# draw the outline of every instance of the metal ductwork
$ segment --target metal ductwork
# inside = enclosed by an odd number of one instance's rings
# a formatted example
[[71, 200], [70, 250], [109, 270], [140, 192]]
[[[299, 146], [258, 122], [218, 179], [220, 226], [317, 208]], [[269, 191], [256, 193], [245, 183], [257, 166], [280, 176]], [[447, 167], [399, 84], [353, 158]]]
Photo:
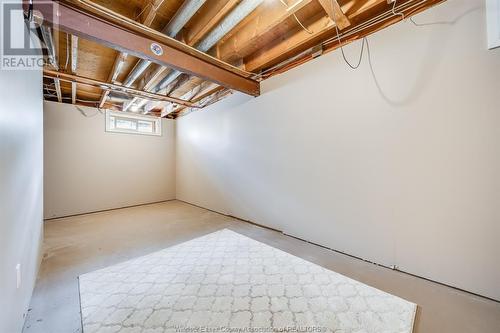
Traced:
[[[243, 0], [233, 11], [222, 20], [218, 27], [214, 28], [211, 32], [194, 47], [202, 52], [206, 52], [218, 42], [238, 24], [262, 3], [265, 0]], [[165, 88], [179, 76], [181, 72], [174, 70], [167, 75], [152, 91], [158, 92]]]
[[56, 53], [54, 44], [53, 40], [52, 31], [49, 27], [43, 25], [39, 27], [42, 35], [42, 37], [47, 49], [48, 57], [50, 63], [56, 70], [60, 70], [59, 69]]
[[237, 7], [222, 20], [218, 27], [214, 29], [203, 39], [194, 47], [203, 52], [207, 52], [211, 48], [221, 39], [247, 16], [257, 8], [264, 0], [243, 0]]
[[[246, 17], [258, 7], [264, 0], [244, 0], [224, 18], [216, 28], [215, 28], [194, 47], [202, 52], [206, 52], [218, 42]], [[157, 93], [158, 93], [164, 89], [183, 73], [174, 69], [158, 83], [151, 91]], [[133, 104], [135, 103], [136, 99], [134, 99], [124, 107], [125, 110]], [[148, 102], [143, 100], [142, 100], [138, 106], [141, 107]]]
[[[174, 16], [164, 28], [161, 32], [169, 36], [170, 37], [174, 38], [189, 20], [199, 9], [205, 2], [207, 0], [186, 0], [181, 6], [177, 12]], [[138, 62], [126, 79], [125, 78], [124, 86], [129, 87], [133, 84], [142, 73], [148, 68], [151, 63], [150, 61], [141, 59]]]
[[[42, 37], [47, 49], [48, 57], [50, 63], [58, 72], [59, 68], [58, 61], [55, 49], [52, 32], [51, 28], [41, 25], [40, 29]], [[54, 78], [54, 84], [57, 96], [58, 101], [62, 103], [62, 94], [60, 81], [58, 78]]]
[[161, 32], [171, 37], [175, 37], [179, 32], [187, 23], [201, 7], [205, 2], [207, 0], [186, 0], [181, 6], [174, 16], [170, 21], [166, 27]]
[[140, 59], [133, 69], [126, 78], [124, 82], [124, 86], [129, 87], [133, 84], [142, 73], [148, 68], [151, 63], [149, 60], [144, 60]]

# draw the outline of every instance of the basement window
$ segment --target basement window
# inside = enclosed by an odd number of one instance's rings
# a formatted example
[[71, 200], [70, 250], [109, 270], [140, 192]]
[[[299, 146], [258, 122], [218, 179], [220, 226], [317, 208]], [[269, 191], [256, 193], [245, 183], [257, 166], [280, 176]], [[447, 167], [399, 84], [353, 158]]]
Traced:
[[147, 135], [162, 136], [161, 125], [161, 118], [122, 112], [118, 112], [107, 110], [106, 113], [106, 131], [109, 132], [133, 134]]

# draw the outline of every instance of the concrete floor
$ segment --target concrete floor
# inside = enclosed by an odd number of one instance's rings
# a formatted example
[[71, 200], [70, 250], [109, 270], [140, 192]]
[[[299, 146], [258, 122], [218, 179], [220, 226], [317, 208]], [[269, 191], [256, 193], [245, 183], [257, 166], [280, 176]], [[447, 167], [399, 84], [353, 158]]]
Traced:
[[163, 203], [141, 206], [47, 221], [45, 227], [44, 257], [25, 326], [24, 332], [58, 333], [81, 332], [81, 324], [77, 276], [82, 274], [156, 251], [223, 228], [227, 228], [315, 263], [364, 283], [417, 303], [419, 307], [414, 333], [491, 333], [500, 332], [500, 303], [489, 300], [415, 277], [352, 258], [284, 235], [278, 232], [263, 228], [178, 201], [169, 201]]

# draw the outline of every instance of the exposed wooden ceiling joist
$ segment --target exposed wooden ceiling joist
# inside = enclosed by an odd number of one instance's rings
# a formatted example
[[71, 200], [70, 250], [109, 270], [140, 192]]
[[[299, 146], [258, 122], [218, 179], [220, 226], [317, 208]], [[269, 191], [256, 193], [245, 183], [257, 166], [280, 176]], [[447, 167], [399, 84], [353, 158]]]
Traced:
[[261, 9], [262, 14], [256, 16], [229, 38], [224, 38], [218, 46], [218, 56], [225, 61], [232, 62], [247, 55], [262, 36], [271, 31], [287, 19], [309, 4], [313, 0], [297, 0], [294, 5], [287, 8], [278, 0], [270, 3], [265, 3]]
[[142, 23], [146, 26], [150, 27], [152, 24], [155, 18], [157, 13], [157, 9], [162, 5], [165, 0], [153, 0], [153, 1], [146, 4], [148, 7], [144, 14], [144, 18], [142, 19]]
[[297, 0], [290, 2], [293, 4], [289, 5], [283, 0], [277, 0], [272, 2], [264, 2], [257, 10], [256, 14], [245, 23], [245, 25], [236, 31], [222, 38], [220, 43], [217, 46], [217, 57], [230, 63], [236, 63], [238, 60], [244, 69], [245, 65], [242, 59], [245, 55], [251, 52], [250, 50], [255, 49], [263, 36], [272, 31], [287, 19], [293, 16], [302, 9], [314, 0]]
[[[51, 22], [52, 18], [45, 7], [36, 5], [41, 1], [34, 0], [34, 8], [40, 10], [45, 17], [50, 23], [57, 24], [60, 30], [85, 38], [96, 41], [123, 52], [129, 53], [164, 66], [172, 67], [176, 69], [217, 83], [228, 88], [240, 91], [255, 96], [259, 95], [260, 91], [259, 83], [245, 76], [237, 73], [242, 71], [235, 68], [229, 71], [230, 66], [188, 46], [127, 19], [113, 14], [104, 8], [93, 6], [93, 9], [99, 11], [99, 17], [84, 10], [81, 6], [76, 10], [74, 3], [71, 7], [66, 1], [60, 2], [58, 22]], [[152, 52], [155, 45], [157, 53]]]
[[[145, 26], [150, 27], [156, 15], [158, 9], [162, 4], [166, 0], [153, 0], [155, 1], [145, 3], [146, 8], [143, 8], [143, 11], [145, 11], [142, 22]], [[122, 52], [118, 52], [118, 53], [111, 71], [109, 75], [108, 81], [115, 84], [117, 76], [121, 73], [120, 72], [123, 66], [122, 66], [128, 55], [127, 53]], [[99, 106], [102, 107], [106, 101], [110, 91], [108, 90], [104, 90], [101, 97], [100, 101]]]
[[[214, 25], [213, 29], [207, 30], [207, 34], [198, 40], [197, 40], [195, 48], [202, 52], [206, 52], [215, 44], [229, 32], [235, 28], [239, 24], [262, 3], [263, 0], [243, 0], [238, 2], [238, 6], [231, 6], [227, 9], [228, 13], [219, 24], [215, 26], [215, 21], [212, 22]], [[179, 71], [173, 70], [166, 75], [152, 90], [156, 92], [161, 92], [167, 89], [167, 93], [172, 92], [169, 87], [178, 85], [176, 83], [182, 73]], [[125, 110], [131, 105], [136, 102], [136, 98], [124, 107]], [[139, 106], [144, 104], [148, 101], [140, 101]], [[233, 8], [232, 11], [228, 9]]]
[[285, 38], [278, 40], [266, 49], [264, 49], [253, 54], [245, 60], [245, 68], [250, 71], [257, 71], [276, 60], [277, 59], [285, 59], [295, 54], [300, 52], [301, 49], [305, 49], [316, 42], [321, 35], [329, 31], [335, 31], [335, 23], [327, 16], [319, 15], [305, 22], [309, 31], [310, 32], [298, 28], [294, 31], [290, 32]]
[[342, 30], [347, 27], [351, 24], [349, 20], [344, 13], [341, 8], [337, 1], [338, 0], [318, 0], [321, 5], [327, 14], [336, 24], [339, 29]]
[[92, 86], [103, 87], [106, 89], [114, 89], [125, 93], [134, 96], [139, 96], [153, 100], [166, 101], [173, 103], [190, 107], [197, 107], [196, 105], [188, 101], [186, 101], [173, 97], [147, 92], [124, 86], [111, 83], [104, 82], [90, 78], [76, 75], [68, 74], [67, 73], [44, 69], [43, 73], [44, 77], [55, 79], [57, 79], [68, 82], [74, 82], [78, 83]]
[[[246, 70], [256, 72], [273, 66], [277, 64], [317, 45], [321, 45], [325, 41], [334, 39], [329, 46], [325, 48], [326, 51], [338, 47], [337, 34], [334, 22], [328, 17], [320, 14], [305, 21], [305, 24], [312, 33], [311, 34], [298, 27], [288, 33], [288, 35], [276, 40], [265, 49], [259, 50], [245, 58]], [[392, 14], [392, 4], [388, 4], [386, 0], [370, 0], [365, 2], [364, 10], [352, 14], [349, 18], [352, 25], [342, 31], [340, 35], [348, 35], [348, 38], [342, 37], [342, 44], [364, 37], [392, 24], [401, 21], [401, 16]], [[430, 7], [446, 0], [429, 0], [425, 1], [407, 0], [400, 0], [397, 7], [407, 7], [412, 9], [403, 9], [404, 12], [410, 15]], [[365, 23], [376, 16], [380, 16], [385, 13], [388, 18], [375, 20], [369, 24]]]
[[[222, 73], [230, 73], [247, 83], [255, 78], [261, 80], [280, 73], [348, 43], [384, 28], [401, 20], [401, 10], [407, 17], [446, 0], [397, 0], [394, 12], [387, 0], [62, 0], [55, 2], [96, 20], [100, 28], [86, 21], [85, 26], [77, 25], [78, 34], [66, 26], [66, 31], [80, 37], [78, 75], [91, 77], [102, 82], [106, 81], [123, 85], [133, 73], [133, 64], [142, 63], [141, 58], [156, 63], [142, 70], [130, 86], [139, 91], [149, 91], [155, 93], [169, 93], [170, 97], [185, 99], [202, 106], [218, 100], [227, 93], [228, 89], [205, 81], [214, 72], [206, 66], [212, 65]], [[129, 104], [132, 100], [120, 93], [112, 94], [106, 103], [107, 93], [102, 88], [79, 84], [77, 95], [74, 91], [77, 84], [57, 79], [46, 86], [48, 99], [76, 102], [88, 101], [98, 105], [92, 99], [104, 92], [99, 104], [104, 107], [113, 107], [119, 103]], [[68, 68], [65, 54], [69, 54], [64, 32], [55, 32], [55, 58], [59, 55], [64, 57], [46, 68], [58, 68], [69, 73], [76, 73]], [[164, 106], [169, 118], [190, 112], [183, 107], [174, 107], [168, 102], [156, 102], [147, 104], [154, 114], [158, 114], [159, 107]], [[152, 41], [162, 46], [170, 59], [154, 56], [150, 48]], [[166, 38], [164, 29], [175, 21], [179, 22]], [[178, 58], [174, 64], [170, 62], [174, 53], [188, 56], [187, 60]], [[138, 94], [135, 105], [143, 105], [148, 99]], [[115, 50], [131, 52], [125, 60]], [[62, 22], [74, 19], [65, 15], [61, 15]], [[235, 11], [239, 7], [253, 10]], [[182, 72], [193, 76], [178, 76]], [[35, 0], [35, 9], [41, 0]], [[240, 19], [232, 20], [237, 15]], [[207, 42], [202, 42], [210, 35]], [[340, 32], [337, 38], [337, 27]], [[161, 84], [162, 89], [156, 89]]]

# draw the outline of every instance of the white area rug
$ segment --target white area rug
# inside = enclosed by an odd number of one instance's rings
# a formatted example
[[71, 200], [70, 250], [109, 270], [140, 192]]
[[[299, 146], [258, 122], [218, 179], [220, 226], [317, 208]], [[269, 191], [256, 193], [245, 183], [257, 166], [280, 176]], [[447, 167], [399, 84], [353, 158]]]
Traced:
[[79, 276], [84, 333], [100, 332], [256, 332], [260, 333], [276, 331], [303, 332], [369, 333], [411, 333], [416, 309], [416, 305], [274, 248], [231, 231], [226, 229], [135, 259]]

